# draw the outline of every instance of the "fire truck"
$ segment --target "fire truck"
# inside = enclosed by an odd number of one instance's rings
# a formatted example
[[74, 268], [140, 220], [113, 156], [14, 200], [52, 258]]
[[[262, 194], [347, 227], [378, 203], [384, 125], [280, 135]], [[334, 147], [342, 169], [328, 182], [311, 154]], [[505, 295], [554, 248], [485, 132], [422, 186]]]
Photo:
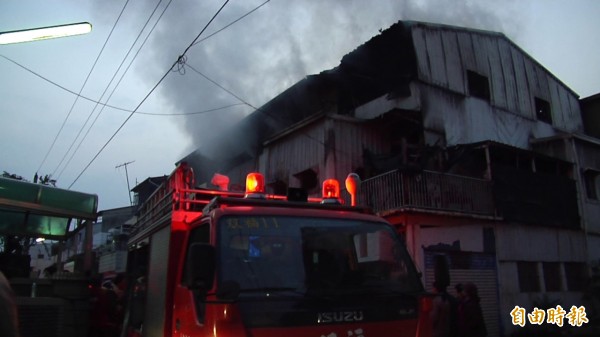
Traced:
[[170, 176], [141, 207], [138, 219], [130, 236], [128, 258], [129, 293], [125, 309], [122, 336], [171, 336], [336, 337], [426, 336], [429, 332], [428, 321], [431, 300], [425, 293], [418, 273], [403, 243], [391, 225], [365, 208], [356, 206], [357, 175], [351, 174], [346, 181], [346, 189], [352, 196], [350, 205], [343, 205], [338, 181], [330, 179], [323, 183], [321, 198], [308, 197], [306, 192], [290, 188], [287, 197], [265, 193], [265, 177], [258, 173], [248, 173], [245, 192], [228, 191], [228, 177], [216, 174], [212, 181], [219, 189], [195, 188], [192, 168], [182, 162]]

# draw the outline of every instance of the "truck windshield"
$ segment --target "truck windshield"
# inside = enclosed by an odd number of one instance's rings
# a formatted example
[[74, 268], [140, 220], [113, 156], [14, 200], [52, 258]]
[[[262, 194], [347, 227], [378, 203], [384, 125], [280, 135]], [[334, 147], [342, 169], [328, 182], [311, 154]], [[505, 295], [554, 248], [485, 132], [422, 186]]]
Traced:
[[399, 240], [392, 227], [384, 223], [324, 218], [269, 216], [227, 216], [220, 219], [219, 228], [219, 282], [237, 282], [242, 292], [267, 291], [276, 291], [300, 293], [323, 292], [330, 294], [352, 292], [413, 292], [422, 290], [414, 267], [404, 246]]

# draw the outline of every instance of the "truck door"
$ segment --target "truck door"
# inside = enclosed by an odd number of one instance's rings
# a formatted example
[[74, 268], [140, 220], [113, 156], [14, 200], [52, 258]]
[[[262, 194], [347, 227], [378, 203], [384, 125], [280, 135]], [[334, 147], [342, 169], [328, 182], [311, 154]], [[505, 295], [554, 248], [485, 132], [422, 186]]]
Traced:
[[147, 286], [146, 305], [143, 326], [143, 336], [163, 336], [165, 317], [166, 294], [167, 278], [167, 270], [169, 255], [170, 227], [165, 227], [151, 236], [150, 243], [149, 261], [148, 271]]

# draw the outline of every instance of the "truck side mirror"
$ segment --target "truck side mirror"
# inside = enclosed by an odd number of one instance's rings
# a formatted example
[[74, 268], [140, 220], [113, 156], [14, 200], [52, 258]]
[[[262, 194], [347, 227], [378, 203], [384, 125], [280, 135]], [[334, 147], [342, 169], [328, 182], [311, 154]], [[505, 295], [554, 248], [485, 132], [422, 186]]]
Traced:
[[216, 266], [215, 248], [211, 245], [204, 243], [194, 243], [189, 246], [186, 261], [186, 266], [184, 282], [188, 289], [193, 290], [200, 290], [209, 291], [213, 286]]

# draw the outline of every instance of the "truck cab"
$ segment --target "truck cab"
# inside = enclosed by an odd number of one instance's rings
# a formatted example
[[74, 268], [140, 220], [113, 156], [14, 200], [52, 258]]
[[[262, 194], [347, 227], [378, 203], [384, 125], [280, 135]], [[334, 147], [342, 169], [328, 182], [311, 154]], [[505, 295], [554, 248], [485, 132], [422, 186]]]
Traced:
[[420, 336], [426, 332], [427, 300], [418, 274], [402, 242], [391, 225], [364, 208], [341, 205], [338, 191], [324, 185], [324, 197], [320, 202], [300, 201], [265, 194], [261, 186], [258, 190], [248, 190], [241, 196], [231, 192], [211, 193], [186, 190], [184, 194], [173, 193], [174, 207], [168, 214], [155, 217], [160, 225], [148, 225], [132, 235], [130, 258], [130, 274], [135, 276], [143, 292], [130, 294], [130, 320], [124, 324], [131, 336], [136, 333], [144, 336], [251, 336], [255, 337], [288, 336], [343, 337], [352, 336]]

